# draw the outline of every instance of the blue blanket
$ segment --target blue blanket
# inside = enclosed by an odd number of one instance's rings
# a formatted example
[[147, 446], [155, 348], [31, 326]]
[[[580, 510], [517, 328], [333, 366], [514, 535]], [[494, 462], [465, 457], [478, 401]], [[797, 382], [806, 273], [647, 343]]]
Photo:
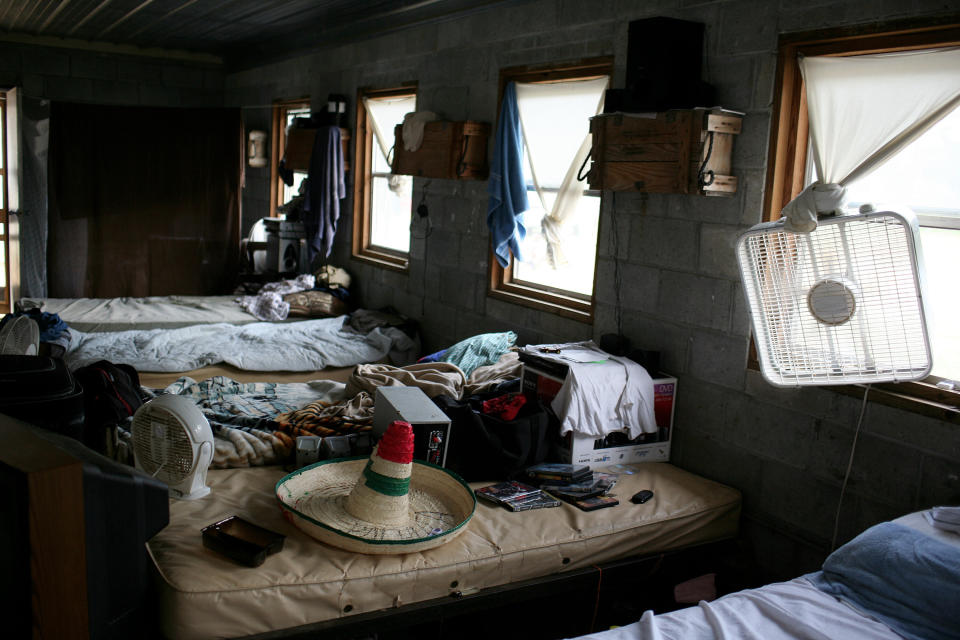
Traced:
[[954, 547], [914, 529], [896, 523], [888, 522], [872, 527], [830, 555], [819, 572], [806, 576], [818, 589], [845, 601], [887, 625], [906, 638], [919, 640], [960, 639], [960, 548]]
[[515, 84], [510, 82], [505, 89], [498, 124], [493, 159], [491, 164], [487, 191], [489, 196], [488, 204], [487, 223], [490, 230], [493, 249], [498, 263], [504, 268], [509, 265], [511, 252], [516, 259], [522, 259], [519, 242], [524, 239], [526, 231], [523, 220], [523, 214], [529, 207], [523, 170], [523, 142], [516, 96]]

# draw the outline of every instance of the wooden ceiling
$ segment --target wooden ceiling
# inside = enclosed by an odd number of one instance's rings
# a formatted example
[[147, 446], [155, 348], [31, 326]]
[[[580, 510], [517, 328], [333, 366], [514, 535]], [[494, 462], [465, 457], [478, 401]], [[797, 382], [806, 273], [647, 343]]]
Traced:
[[515, 3], [519, 0], [1, 0], [0, 5], [0, 39], [66, 46], [95, 43], [136, 47], [141, 49], [188, 52], [212, 59], [221, 59], [228, 67], [243, 68], [277, 60], [349, 41], [372, 37], [423, 23], [440, 21], [501, 5]]

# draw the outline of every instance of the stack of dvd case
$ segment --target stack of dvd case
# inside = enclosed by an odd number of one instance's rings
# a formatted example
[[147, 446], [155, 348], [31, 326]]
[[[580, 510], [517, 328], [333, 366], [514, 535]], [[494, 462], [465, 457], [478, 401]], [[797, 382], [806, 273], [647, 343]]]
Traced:
[[476, 495], [483, 499], [503, 506], [513, 511], [519, 511], [560, 506], [560, 501], [536, 487], [516, 481], [505, 481], [476, 489]]

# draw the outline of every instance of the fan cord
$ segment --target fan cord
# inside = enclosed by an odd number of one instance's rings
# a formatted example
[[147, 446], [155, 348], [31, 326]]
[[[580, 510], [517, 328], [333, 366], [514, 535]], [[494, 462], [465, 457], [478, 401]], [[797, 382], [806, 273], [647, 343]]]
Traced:
[[856, 446], [858, 438], [867, 406], [867, 402], [871, 384], [867, 384], [864, 389], [864, 393], [858, 420], [856, 426], [852, 445], [841, 489], [840, 496], [836, 512], [830, 550], [831, 552], [835, 550], [837, 541], [839, 526], [839, 522], [844, 496], [852, 468]]

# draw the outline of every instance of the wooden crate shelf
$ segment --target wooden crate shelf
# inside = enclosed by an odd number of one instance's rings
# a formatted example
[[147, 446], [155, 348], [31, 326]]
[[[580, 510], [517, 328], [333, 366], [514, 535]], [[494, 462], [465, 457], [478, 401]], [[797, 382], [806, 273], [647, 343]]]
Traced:
[[[293, 128], [288, 132], [284, 155], [286, 168], [293, 171], [308, 172], [317, 129], [313, 128]], [[349, 171], [348, 152], [348, 143], [350, 139], [349, 131], [341, 127], [341, 141], [344, 160], [344, 171]]]
[[412, 153], [403, 147], [402, 125], [395, 126], [395, 144], [393, 152], [392, 173], [430, 178], [483, 180], [488, 177], [487, 144], [491, 129], [489, 123], [470, 121], [457, 122], [443, 121], [426, 122], [421, 147]]
[[689, 109], [647, 114], [605, 114], [591, 118], [592, 148], [592, 163], [587, 178], [591, 189], [664, 193], [698, 194], [712, 196], [731, 196], [737, 192], [737, 178], [732, 175], [731, 157], [734, 137], [741, 132], [742, 115], [721, 109]]

